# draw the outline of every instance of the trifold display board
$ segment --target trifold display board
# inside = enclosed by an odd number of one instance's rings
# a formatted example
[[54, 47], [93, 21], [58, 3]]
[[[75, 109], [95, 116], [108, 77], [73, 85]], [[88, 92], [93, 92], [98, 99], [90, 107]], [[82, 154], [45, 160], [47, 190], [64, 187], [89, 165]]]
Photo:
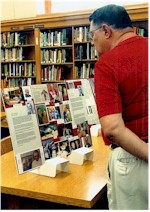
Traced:
[[93, 79], [83, 79], [81, 80], [69, 80], [59, 83], [40, 84], [20, 87], [8, 88], [3, 89], [2, 94], [4, 104], [9, 128], [17, 167], [19, 174], [20, 174], [38, 167], [45, 163], [45, 160], [54, 158], [58, 156], [61, 157], [66, 158], [70, 155], [72, 151], [82, 147], [91, 147], [92, 145], [90, 131], [90, 127], [96, 124], [99, 124], [99, 120], [94, 97], [93, 86]]

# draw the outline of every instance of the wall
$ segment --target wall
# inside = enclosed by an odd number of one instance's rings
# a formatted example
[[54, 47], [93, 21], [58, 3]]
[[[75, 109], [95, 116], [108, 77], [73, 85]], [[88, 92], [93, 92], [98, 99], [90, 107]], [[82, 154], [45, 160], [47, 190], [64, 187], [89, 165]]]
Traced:
[[[2, 0], [0, 1], [1, 11], [1, 20], [10, 20], [14, 19], [35, 17], [38, 14], [43, 14], [44, 12], [44, 0]], [[121, 0], [83, 0], [85, 1], [77, 0], [51, 0], [52, 4], [51, 12], [53, 13], [57, 12], [65, 12], [72, 11], [98, 8], [99, 6], [103, 6], [104, 4], [113, 3], [121, 5], [135, 4], [142, 3], [148, 3], [148, 0], [125, 0], [127, 1]]]
[[37, 4], [36, 0], [1, 0], [0, 4], [1, 8], [1, 20], [9, 20], [22, 18], [26, 18], [35, 17], [37, 13]]

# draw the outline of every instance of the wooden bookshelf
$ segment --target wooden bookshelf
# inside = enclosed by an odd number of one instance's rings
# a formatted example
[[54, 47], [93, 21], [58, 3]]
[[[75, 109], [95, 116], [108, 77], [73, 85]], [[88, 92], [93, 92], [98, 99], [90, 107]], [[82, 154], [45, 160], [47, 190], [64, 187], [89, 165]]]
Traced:
[[[95, 51], [91, 45], [90, 41], [88, 39], [87, 35], [89, 28], [89, 17], [93, 10], [77, 12], [47, 15], [43, 15], [30, 19], [23, 19], [7, 21], [1, 21], [1, 31], [3, 40], [1, 50], [1, 63], [2, 73], [1, 77], [2, 81], [2, 86], [13, 86], [13, 80], [17, 85], [17, 79], [19, 83], [31, 83], [31, 84], [35, 83], [40, 84], [40, 83], [60, 81], [66, 79], [92, 77], [93, 73], [94, 65], [98, 58]], [[148, 4], [144, 3], [144, 4], [131, 5], [125, 6], [133, 22], [133, 24], [137, 29], [141, 28], [145, 30], [143, 35], [148, 36], [147, 29], [148, 31]], [[61, 69], [61, 76], [51, 79], [48, 75], [52, 72], [57, 72], [57, 69]], [[23, 72], [28, 63], [34, 69], [30, 75]], [[22, 52], [19, 60], [18, 57], [9, 58], [13, 51], [14, 55], [19, 54], [18, 51]], [[17, 43], [17, 37], [15, 41], [15, 35], [20, 35], [22, 41]], [[14, 40], [14, 43], [5, 38], [12, 36]], [[46, 77], [43, 77], [43, 71], [48, 71], [49, 73]], [[45, 37], [46, 40], [42, 40], [42, 36]], [[18, 73], [18, 69], [23, 71]], [[89, 69], [86, 74], [85, 75], [86, 69]], [[81, 75], [81, 70], [85, 73]], [[58, 73], [54, 73], [56, 77]], [[76, 37], [78, 33], [79, 38]]]

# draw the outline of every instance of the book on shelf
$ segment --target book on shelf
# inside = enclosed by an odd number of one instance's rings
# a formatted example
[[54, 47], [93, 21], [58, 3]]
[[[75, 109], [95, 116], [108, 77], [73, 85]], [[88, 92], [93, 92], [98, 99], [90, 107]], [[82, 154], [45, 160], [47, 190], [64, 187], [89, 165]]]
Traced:
[[136, 34], [141, 36], [145, 36], [146, 32], [147, 31], [143, 28], [134, 26], [134, 31]]
[[21, 77], [23, 78], [11, 78], [7, 79], [7, 85], [5, 82], [5, 87], [2, 88], [8, 87], [9, 88], [14, 87], [31, 85], [35, 84], [35, 80], [31, 78], [25, 78]]
[[47, 47], [60, 46], [67, 45], [67, 31], [64, 27], [64, 29], [57, 30], [51, 31], [53, 30], [43, 31], [45, 32], [40, 32], [40, 47]]
[[78, 79], [86, 78], [90, 78], [94, 76], [94, 65], [89, 63], [87, 64], [83, 63], [82, 66], [78, 67], [79, 66], [75, 66], [75, 75], [76, 79], [80, 78]]
[[82, 26], [84, 27], [80, 26], [82, 27], [76, 27], [74, 30], [74, 42], [85, 42], [89, 41], [88, 34], [89, 30], [89, 26]]
[[68, 58], [69, 52], [68, 54], [68, 50], [64, 49], [42, 49], [41, 52], [41, 63], [64, 63], [68, 61], [69, 60], [71, 60]]
[[15, 46], [24, 45], [26, 44], [27, 37], [27, 33], [25, 32], [5, 32], [1, 33], [1, 47], [11, 47]]
[[42, 80], [43, 81], [55, 81], [64, 79], [63, 74], [63, 68], [60, 66], [56, 66], [53, 65], [49, 66], [42, 68], [41, 72]]

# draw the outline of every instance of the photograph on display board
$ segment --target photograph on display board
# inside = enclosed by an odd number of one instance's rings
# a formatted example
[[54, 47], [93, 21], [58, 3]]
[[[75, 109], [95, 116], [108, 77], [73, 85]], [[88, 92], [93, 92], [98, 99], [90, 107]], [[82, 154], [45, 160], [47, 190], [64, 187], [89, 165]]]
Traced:
[[58, 152], [60, 151], [59, 148], [59, 142], [54, 142], [52, 145], [51, 150], [52, 148], [52, 155], [51, 153], [52, 158], [54, 158], [58, 156]]
[[91, 147], [92, 145], [92, 143], [91, 136], [86, 135], [88, 136], [84, 137], [81, 138], [83, 146], [86, 147]]
[[52, 103], [52, 104], [61, 102], [60, 96], [59, 95], [57, 83], [49, 83], [51, 84], [47, 84], [47, 86], [50, 98], [50, 103]]
[[57, 83], [59, 84], [57, 84], [58, 89], [58, 93], [59, 95], [60, 101], [63, 101], [63, 88], [62, 84]]
[[66, 140], [58, 142], [58, 150], [57, 155], [63, 157], [63, 158], [67, 158], [67, 157], [70, 153], [70, 148], [68, 140]]
[[93, 110], [91, 105], [87, 106], [87, 114], [93, 114]]
[[39, 125], [40, 125], [44, 124], [49, 123], [48, 117], [47, 113], [46, 106], [45, 104], [41, 104], [39, 105], [35, 105], [37, 117]]
[[52, 146], [54, 143], [54, 139], [52, 138], [47, 140], [46, 140], [42, 142], [42, 144], [44, 151], [45, 160], [52, 158]]
[[41, 92], [41, 96], [43, 96], [44, 101], [50, 100], [49, 99], [49, 95], [47, 90], [43, 89]]
[[69, 139], [69, 144], [71, 151], [82, 147], [83, 146], [82, 141], [78, 138], [72, 138], [74, 139]]
[[[82, 84], [82, 80], [69, 81], [71, 82], [63, 83], [54, 83], [42, 84], [27, 86], [12, 88], [7, 88], [7, 91], [2, 93], [4, 97], [5, 106], [7, 103], [7, 114], [10, 118], [9, 119], [10, 121], [9, 126], [13, 125], [12, 126], [13, 132], [11, 136], [15, 134], [16, 132], [14, 124], [15, 124], [12, 119], [12, 114], [15, 114], [14, 118], [19, 121], [21, 120], [22, 132], [23, 133], [29, 135], [28, 130], [31, 129], [32, 131], [30, 136], [26, 138], [25, 135], [22, 139], [22, 135], [18, 130], [20, 138], [20, 142], [24, 143], [28, 141], [32, 151], [28, 151], [27, 145], [24, 145], [20, 152], [16, 151], [15, 156], [18, 154], [17, 164], [19, 168], [19, 174], [20, 171], [25, 172], [40, 164], [40, 159], [38, 163], [35, 160], [42, 157], [42, 162], [44, 159], [50, 159], [59, 156], [66, 158], [70, 154], [72, 150], [77, 149], [83, 146], [88, 147], [92, 146], [89, 128], [90, 122], [88, 118], [90, 113], [92, 119], [96, 109], [94, 111], [93, 105], [90, 105], [86, 98], [85, 90], [81, 89], [86, 87], [86, 83]], [[40, 150], [35, 152], [33, 165], [32, 166], [33, 158], [33, 150]], [[21, 104], [16, 107], [11, 107], [15, 104]], [[15, 111], [9, 112], [11, 108], [16, 109]], [[24, 115], [26, 119], [20, 119]], [[19, 140], [12, 140], [17, 143]], [[68, 101], [68, 93], [70, 98]], [[71, 103], [71, 98], [73, 99]], [[33, 139], [31, 141], [30, 137]], [[25, 123], [24, 125], [23, 120]], [[28, 121], [30, 124], [29, 126]], [[31, 126], [35, 128], [30, 127]]]
[[84, 96], [83, 90], [81, 85], [80, 85], [78, 86], [77, 87], [79, 93], [79, 96]]
[[22, 93], [22, 89], [18, 87], [13, 87], [9, 88], [4, 88], [2, 91], [2, 97], [3, 103], [5, 108], [7, 108], [11, 107], [16, 104], [24, 103], [24, 98]]
[[57, 139], [58, 135], [57, 127], [57, 123], [49, 123], [51, 124], [47, 124], [40, 126], [39, 126], [41, 138], [41, 140], [44, 140], [48, 138], [52, 138], [53, 137], [55, 139]]
[[[23, 172], [30, 170], [34, 168], [36, 168], [42, 165], [43, 164], [41, 156], [40, 149], [38, 149], [24, 153], [20, 155], [21, 159], [22, 167]], [[20, 170], [20, 167], [19, 168]]]
[[66, 89], [66, 84], [64, 83], [58, 83], [58, 88], [59, 94], [63, 101], [69, 100], [68, 96], [67, 87]]
[[60, 105], [62, 117], [63, 118], [65, 123], [70, 122], [72, 121], [72, 117], [69, 104], [63, 104], [61, 105]]
[[31, 85], [31, 90], [33, 99], [35, 104], [40, 104], [44, 103], [48, 104], [50, 101], [50, 99], [48, 89], [46, 84], [33, 84], [35, 85]]
[[94, 83], [94, 78], [89, 78], [88, 80], [90, 83], [91, 88], [94, 98], [95, 96]]
[[25, 103], [27, 108], [28, 114], [28, 115], [33, 114], [35, 114], [35, 110], [33, 101], [26, 101]]
[[67, 82], [69, 89], [74, 89], [75, 88], [73, 80], [72, 82], [67, 81], [69, 82]]
[[23, 86], [22, 89], [23, 95], [25, 100], [31, 100], [32, 99], [31, 88], [30, 86]]
[[48, 115], [49, 121], [58, 120], [56, 119], [61, 119], [61, 115], [59, 106], [47, 106]]
[[77, 124], [77, 130], [78, 136], [79, 138], [84, 137], [88, 134], [89, 134], [89, 130], [88, 123], [87, 121], [84, 122], [80, 124]]
[[68, 140], [66, 139], [73, 137], [72, 123], [70, 123], [63, 125], [59, 125], [58, 128], [58, 132], [60, 137], [60, 141], [64, 140]]

